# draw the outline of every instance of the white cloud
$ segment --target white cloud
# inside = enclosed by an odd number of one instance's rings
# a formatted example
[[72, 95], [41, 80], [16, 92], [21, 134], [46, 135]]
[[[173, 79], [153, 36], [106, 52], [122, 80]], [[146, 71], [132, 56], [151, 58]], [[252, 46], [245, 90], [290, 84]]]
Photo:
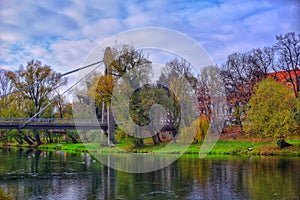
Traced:
[[43, 61], [59, 70], [65, 71], [81, 64], [87, 55], [97, 44], [113, 34], [132, 28], [151, 26], [158, 26], [172, 29], [183, 32], [197, 41], [205, 47], [214, 60], [218, 63], [224, 62], [227, 55], [235, 51], [239, 52], [274, 44], [275, 34], [284, 33], [290, 31], [299, 32], [300, 28], [299, 24], [299, 3], [295, 1], [241, 1], [233, 0], [216, 2], [204, 1], [195, 2], [151, 1], [144, 2], [136, 1], [106, 1], [100, 2], [95, 0], [83, 1], [68, 1], [0, 1], [0, 8], [0, 42], [1, 54], [0, 67], [15, 66], [26, 63], [30, 59], [35, 58]]
[[124, 20], [126, 25], [128, 26], [126, 27], [133, 28], [149, 26], [150, 25], [148, 16], [142, 13], [141, 13], [134, 15], [130, 16]]
[[86, 37], [91, 39], [102, 40], [112, 35], [112, 34], [116, 34], [124, 29], [123, 25], [122, 25], [120, 20], [112, 18], [108, 18], [100, 20], [99, 20], [95, 22], [90, 24], [90, 25], [83, 28], [83, 33]]
[[80, 40], [74, 41], [64, 40], [60, 40], [51, 45], [51, 51], [53, 55], [54, 62], [56, 63], [56, 66], [54, 66], [58, 71], [62, 72], [66, 72], [73, 69], [78, 67], [82, 64], [89, 53], [95, 46], [93, 43], [88, 40]]
[[23, 37], [22, 40], [35, 39], [35, 37], [44, 37], [63, 34], [64, 32], [71, 31], [77, 28], [77, 23], [73, 20], [67, 16], [61, 13], [56, 9], [45, 7], [42, 5], [33, 1], [10, 1], [2, 4], [1, 13], [1, 25], [7, 33], [14, 35], [20, 35], [20, 32]]
[[0, 67], [1, 69], [10, 70], [14, 70], [14, 68], [16, 67], [7, 65], [3, 65]]

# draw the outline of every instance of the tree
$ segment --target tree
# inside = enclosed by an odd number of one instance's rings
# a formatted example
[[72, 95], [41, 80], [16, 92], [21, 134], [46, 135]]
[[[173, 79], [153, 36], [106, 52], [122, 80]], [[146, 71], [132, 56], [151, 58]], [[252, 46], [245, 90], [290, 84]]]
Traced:
[[6, 106], [9, 99], [9, 96], [6, 95], [8, 94], [12, 91], [13, 87], [12, 86], [11, 81], [8, 76], [8, 71], [4, 69], [0, 69], [0, 91], [1, 101], [1, 105]]
[[[0, 102], [0, 117], [7, 118], [22, 118], [26, 117], [26, 115], [24, 111], [25, 105], [22, 98], [20, 94], [16, 93], [12, 93], [15, 89], [12, 82], [9, 77], [9, 72], [8, 70], [0, 69], [0, 97], [1, 95]], [[12, 141], [13, 138], [18, 142], [21, 144], [23, 143], [23, 132], [21, 131], [20, 130], [21, 134], [16, 130], [0, 130], [0, 140], [3, 141]]]
[[198, 79], [197, 86], [196, 94], [198, 106], [199, 116], [203, 115], [210, 116], [211, 112], [211, 98], [209, 92], [209, 87], [205, 79], [200, 75], [198, 75]]
[[[31, 101], [32, 103], [32, 108], [28, 109], [27, 113], [30, 118], [40, 111], [49, 101], [50, 94], [54, 91], [54, 89], [58, 87], [66, 84], [67, 80], [60, 77], [60, 73], [57, 73], [50, 68], [52, 67], [45, 65], [43, 66], [41, 61], [33, 60], [27, 63], [26, 69], [22, 66], [15, 72], [10, 71], [8, 75], [16, 89], [21, 89], [27, 87], [29, 87], [25, 90], [21, 90], [22, 97]], [[38, 119], [42, 114], [42, 113], [36, 116]]]
[[[113, 77], [121, 77], [125, 74], [130, 74], [134, 73], [139, 76], [135, 77], [131, 76], [132, 80], [130, 81], [138, 81], [133, 78], [138, 78], [140, 82], [144, 77], [147, 81], [149, 77], [149, 74], [144, 71], [151, 72], [151, 68], [149, 69], [150, 65], [151, 67], [151, 62], [142, 50], [136, 50], [133, 45], [128, 45], [124, 44], [124, 45], [115, 46], [112, 50], [112, 56], [113, 58], [111, 63], [109, 67], [112, 69], [112, 73]], [[135, 69], [137, 70], [132, 70]]]
[[[195, 143], [199, 143], [203, 142], [204, 139], [209, 130], [210, 123], [207, 115], [203, 114], [192, 122], [190, 126], [183, 127], [180, 131], [182, 132], [180, 134], [178, 138], [184, 142], [189, 142], [191, 141], [190, 137], [193, 136], [193, 142]], [[195, 134], [191, 134], [191, 132], [195, 132]]]
[[209, 67], [204, 67], [201, 72], [198, 76], [198, 80], [196, 94], [198, 106], [199, 114], [199, 116], [204, 115], [210, 119], [216, 117], [216, 115], [223, 115], [226, 109], [225, 103], [226, 101], [226, 95], [225, 90], [224, 83], [222, 79], [221, 70], [216, 66], [207, 66]]
[[197, 133], [194, 139], [197, 144], [199, 141], [199, 143], [203, 141], [205, 137], [208, 132], [209, 128], [209, 120], [207, 116], [205, 115], [200, 116], [197, 120], [198, 120], [198, 124]]
[[[50, 66], [43, 65], [41, 61], [35, 60], [31, 60], [33, 61], [28, 62], [26, 68], [21, 65], [18, 70], [14, 72], [12, 71], [8, 72], [8, 76], [12, 82], [13, 86], [17, 89], [20, 90], [20, 94], [22, 98], [25, 103], [25, 111], [28, 117], [32, 117], [36, 115], [36, 119], [42, 117], [44, 113], [40, 113], [41, 109], [48, 104], [50, 100], [51, 94], [54, 90], [54, 89], [67, 83], [67, 79], [60, 76], [61, 74], [56, 72], [52, 70]], [[42, 144], [38, 130], [34, 130], [34, 134], [35, 140], [38, 145]], [[39, 113], [38, 115], [35, 114]]]
[[276, 36], [277, 43], [274, 47], [279, 58], [278, 60], [277, 69], [285, 71], [289, 74], [284, 78], [288, 81], [290, 81], [293, 87], [294, 95], [297, 96], [298, 94], [298, 90], [296, 82], [300, 82], [300, 80], [293, 81], [292, 78], [293, 78], [292, 74], [297, 74], [296, 71], [297, 71], [300, 64], [300, 33], [296, 34], [292, 32], [288, 33], [284, 34], [286, 35], [281, 35], [281, 34]]
[[249, 109], [247, 113], [247, 117], [245, 130], [248, 135], [253, 137], [276, 138], [282, 137], [284, 135], [288, 136], [297, 132], [297, 125], [294, 119], [293, 112], [295, 108], [295, 98], [286, 86], [276, 82], [274, 79], [266, 78], [258, 85], [255, 93], [250, 100], [248, 105]]
[[223, 80], [225, 84], [225, 88], [227, 96], [227, 101], [232, 110], [230, 111], [233, 115], [233, 119], [231, 119], [235, 124], [240, 125], [242, 130], [242, 119], [245, 114], [247, 104], [251, 97], [254, 92], [254, 86], [264, 78], [265, 78], [270, 67], [273, 66], [273, 62], [274, 54], [272, 49], [268, 48], [264, 48], [263, 50], [255, 49], [250, 52], [244, 53], [236, 53], [230, 54], [227, 58], [226, 62], [222, 66], [222, 74]]
[[161, 85], [144, 85], [144, 86], [136, 90], [133, 94], [130, 99], [129, 109], [130, 111], [130, 115], [134, 122], [138, 125], [145, 128], [150, 133], [153, 140], [154, 145], [158, 145], [161, 141], [159, 136], [159, 132], [166, 127], [162, 122], [167, 122], [168, 113], [175, 113], [175, 110], [177, 110], [176, 113], [179, 114], [180, 104], [179, 106], [175, 96], [171, 93], [169, 89]]
[[[196, 88], [197, 82], [198, 81], [191, 71], [192, 71], [191, 65], [187, 60], [183, 59], [179, 60], [176, 58], [166, 63], [166, 68], [164, 68], [164, 73], [161, 75], [164, 75], [168, 77], [173, 77], [174, 75], [180, 77], [185, 78], [188, 82], [190, 86], [194, 89]], [[169, 79], [171, 78], [166, 78]]]
[[[107, 66], [106, 73], [92, 78], [92, 81], [88, 81], [87, 88], [87, 95], [80, 95], [81, 101], [85, 101], [89, 104], [90, 103], [94, 103], [96, 108], [96, 112], [99, 119], [100, 119], [102, 115], [102, 111], [111, 106], [113, 92], [118, 93], [124, 93], [123, 100], [129, 100], [132, 91], [144, 85], [145, 84], [149, 83], [152, 74], [151, 71], [151, 63], [148, 59], [146, 55], [141, 50], [137, 50], [131, 45], [120, 45], [112, 48], [111, 53], [110, 59], [104, 61]], [[119, 121], [125, 122], [119, 125], [119, 129], [131, 124], [127, 123], [128, 117], [127, 115], [122, 116], [122, 111], [118, 116]], [[115, 143], [114, 136], [110, 135], [111, 142]], [[138, 138], [136, 141], [142, 144], [142, 138]], [[129, 102], [123, 102], [119, 104], [125, 105]], [[90, 97], [90, 99], [86, 101], [85, 97], [86, 96]], [[94, 102], [90, 101], [94, 99]]]
[[53, 116], [56, 118], [63, 118], [67, 119], [72, 118], [72, 103], [66, 102], [62, 95], [59, 91], [54, 91], [57, 93], [54, 96], [54, 106], [55, 104], [54, 112]]
[[275, 53], [275, 48], [273, 47], [265, 47], [262, 49], [258, 48], [253, 50], [249, 52], [249, 60], [252, 64], [253, 70], [253, 74], [256, 74], [257, 79], [258, 78], [257, 82], [261, 81], [262, 79], [267, 77], [267, 73], [271, 70], [275, 70], [276, 66]]
[[165, 67], [160, 75], [160, 76], [156, 84], [165, 86], [169, 90], [173, 97], [177, 101], [172, 101], [175, 103], [167, 111], [167, 117], [166, 121], [169, 125], [174, 127], [173, 132], [172, 130], [174, 142], [176, 142], [176, 135], [180, 130], [180, 125], [185, 124], [185, 126], [189, 126], [196, 114], [194, 105], [192, 101], [196, 95], [197, 85], [197, 78], [192, 74], [191, 65], [189, 62], [183, 59], [179, 60], [175, 57], [174, 59], [166, 63]]
[[2, 69], [0, 69], [0, 97], [1, 95], [0, 102], [0, 117], [8, 118], [13, 117], [15, 117], [18, 112], [17, 109], [13, 109], [18, 107], [16, 107], [17, 100], [16, 102], [17, 97], [15, 94], [11, 95], [7, 95], [12, 92], [14, 88], [13, 87], [12, 83], [8, 76], [9, 71]]

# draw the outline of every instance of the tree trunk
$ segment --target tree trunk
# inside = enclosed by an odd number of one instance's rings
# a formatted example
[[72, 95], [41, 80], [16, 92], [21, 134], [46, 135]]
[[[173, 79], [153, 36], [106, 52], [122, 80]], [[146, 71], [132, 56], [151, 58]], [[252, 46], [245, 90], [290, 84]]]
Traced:
[[48, 137], [48, 141], [49, 143], [53, 143], [52, 134], [48, 131], [46, 131], [46, 133]]
[[156, 134], [152, 136], [152, 137], [154, 145], [159, 145], [160, 143], [159, 133]]
[[175, 130], [172, 131], [173, 139], [174, 143], [176, 143], [177, 135], [177, 131]]
[[134, 138], [134, 146], [135, 148], [139, 148], [144, 147], [143, 138]]
[[27, 135], [27, 136], [32, 142], [36, 142], [36, 141], [31, 135]]
[[33, 145], [33, 142], [26, 136], [23, 137], [23, 138], [29, 145]]
[[23, 140], [22, 137], [15, 137], [15, 139], [21, 146], [23, 144]]
[[152, 137], [154, 145], [158, 145], [159, 143], [159, 142], [156, 135], [152, 136]]
[[54, 138], [54, 143], [57, 143], [59, 139], [59, 134], [56, 133], [54, 137], [55, 139]]
[[40, 139], [40, 136], [38, 130], [34, 130], [34, 136], [37, 143], [37, 145], [39, 145], [43, 144]]
[[71, 138], [73, 144], [79, 143], [78, 142], [75, 137], [70, 134], [66, 134]]
[[158, 131], [157, 136], [159, 143], [162, 143], [162, 141], [160, 137], [160, 131], [159, 133]]

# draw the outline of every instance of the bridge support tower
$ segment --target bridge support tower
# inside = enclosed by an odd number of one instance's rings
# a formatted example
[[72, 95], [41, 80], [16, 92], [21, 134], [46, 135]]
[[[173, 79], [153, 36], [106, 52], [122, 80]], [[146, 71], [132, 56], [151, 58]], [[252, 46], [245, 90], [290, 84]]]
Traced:
[[[115, 142], [116, 144], [115, 135], [115, 128], [116, 126], [114, 118], [112, 112], [111, 106], [111, 102], [109, 101], [105, 102], [104, 100], [102, 103], [102, 121], [106, 121], [107, 123], [107, 129], [103, 129], [104, 133], [107, 135], [108, 139], [108, 146], [114, 146]], [[104, 57], [103, 60], [105, 66], [105, 70], [104, 75], [107, 76], [109, 81], [113, 81], [112, 76], [112, 66], [111, 64], [113, 60], [113, 57], [112, 52], [110, 47], [107, 47], [105, 51]], [[112, 86], [113, 86], [113, 82], [109, 84]]]

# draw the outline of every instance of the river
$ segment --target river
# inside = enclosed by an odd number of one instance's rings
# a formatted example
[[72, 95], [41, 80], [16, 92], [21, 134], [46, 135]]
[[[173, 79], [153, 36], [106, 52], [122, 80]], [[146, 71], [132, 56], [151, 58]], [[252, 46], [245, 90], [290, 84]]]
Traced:
[[57, 199], [61, 200], [106, 199], [200, 199], [300, 199], [300, 157], [252, 157], [230, 156], [209, 156], [200, 160], [197, 155], [185, 155], [167, 167], [153, 172], [143, 173], [128, 173], [114, 170], [102, 164], [87, 153], [69, 153], [60, 151], [52, 152], [46, 152], [27, 150], [0, 150], [0, 188], [15, 199]]

